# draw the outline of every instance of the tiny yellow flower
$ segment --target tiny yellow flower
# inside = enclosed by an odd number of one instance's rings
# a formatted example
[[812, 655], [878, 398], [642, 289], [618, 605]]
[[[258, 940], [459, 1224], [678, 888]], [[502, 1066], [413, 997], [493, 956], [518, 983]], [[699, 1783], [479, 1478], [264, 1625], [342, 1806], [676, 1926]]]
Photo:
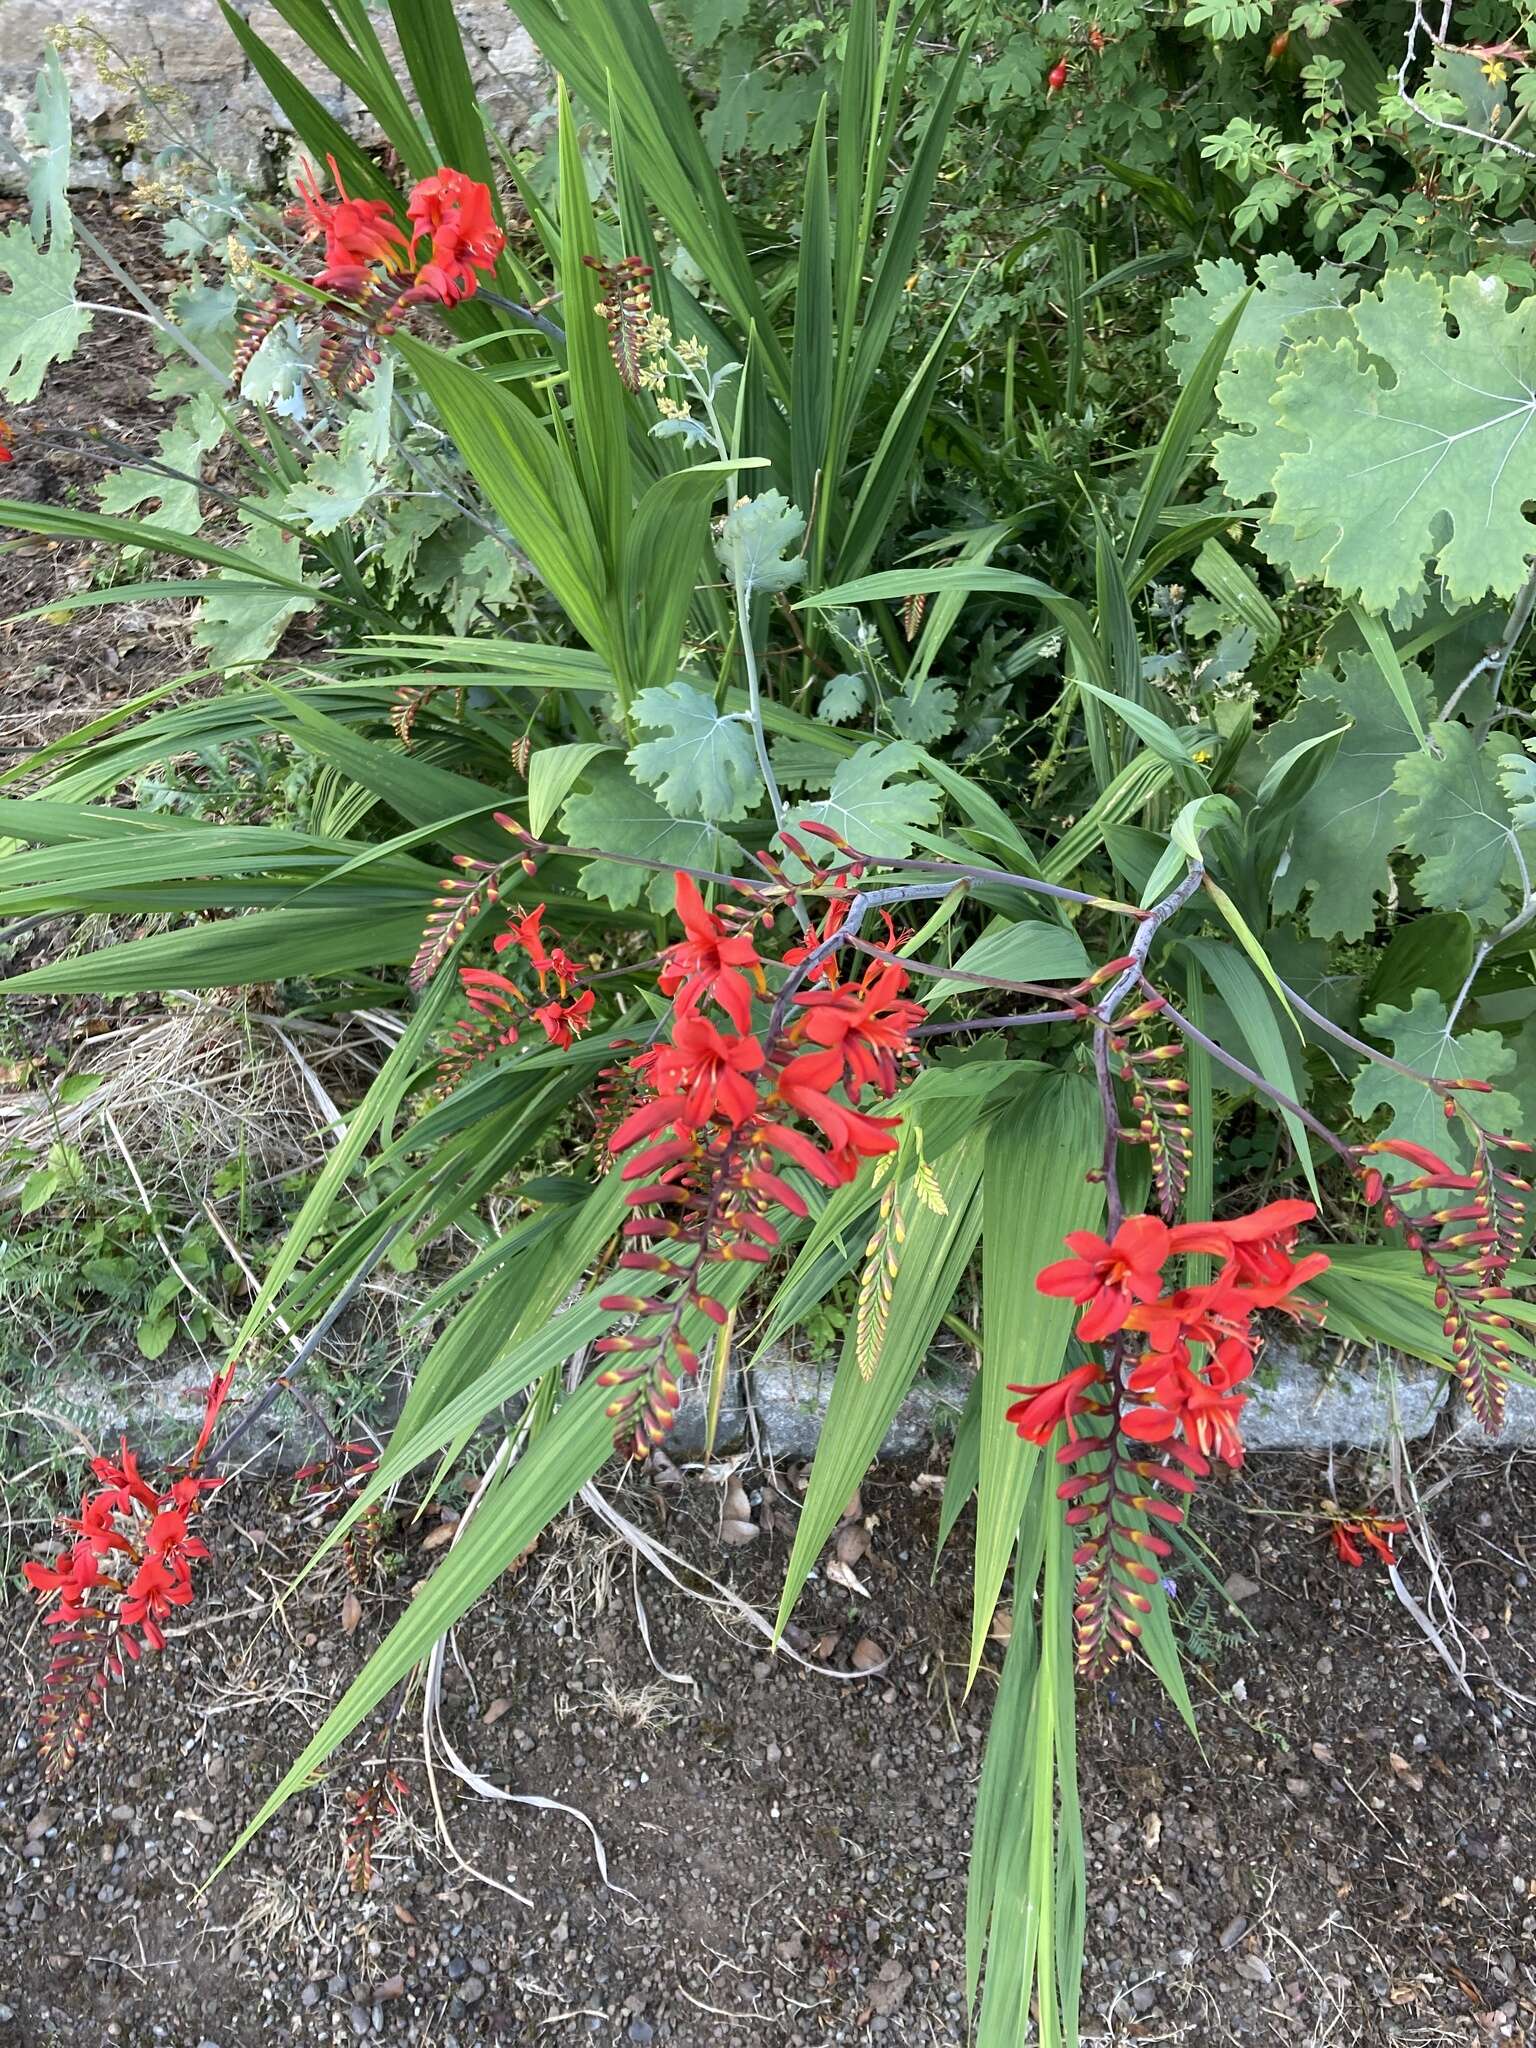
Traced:
[[1508, 76], [1508, 66], [1499, 59], [1490, 57], [1481, 66], [1484, 77], [1492, 84], [1502, 84]]

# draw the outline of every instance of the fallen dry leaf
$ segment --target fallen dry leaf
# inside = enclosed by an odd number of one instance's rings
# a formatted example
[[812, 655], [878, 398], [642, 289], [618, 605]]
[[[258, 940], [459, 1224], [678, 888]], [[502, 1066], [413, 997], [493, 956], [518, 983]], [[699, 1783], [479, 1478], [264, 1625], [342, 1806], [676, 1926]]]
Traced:
[[852, 1652], [850, 1661], [854, 1669], [861, 1671], [871, 1671], [884, 1665], [887, 1660], [886, 1654], [877, 1642], [867, 1636], [859, 1639]]
[[423, 1539], [422, 1547], [427, 1550], [434, 1550], [451, 1541], [457, 1529], [457, 1518], [441, 1522], [429, 1531]]
[[356, 1592], [349, 1587], [343, 1598], [340, 1616], [340, 1624], [343, 1634], [349, 1638], [355, 1633], [362, 1619], [362, 1604]]
[[483, 1725], [492, 1726], [510, 1709], [511, 1701], [505, 1697], [498, 1697], [490, 1702], [482, 1716]]
[[826, 1578], [861, 1598], [869, 1598], [869, 1588], [857, 1577], [850, 1564], [835, 1556], [826, 1566]]
[[848, 1523], [838, 1530], [835, 1545], [836, 1559], [846, 1566], [857, 1564], [867, 1553], [871, 1546], [871, 1535], [866, 1525]]

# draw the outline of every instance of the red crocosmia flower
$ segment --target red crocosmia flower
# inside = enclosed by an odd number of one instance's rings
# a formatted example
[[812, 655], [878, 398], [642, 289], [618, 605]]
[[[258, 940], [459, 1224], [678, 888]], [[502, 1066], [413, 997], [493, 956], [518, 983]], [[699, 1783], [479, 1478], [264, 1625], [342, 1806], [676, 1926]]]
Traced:
[[1173, 1294], [1137, 1303], [1127, 1311], [1123, 1326], [1146, 1336], [1148, 1349], [1153, 1353], [1173, 1352], [1193, 1342], [1214, 1347], [1229, 1339], [1243, 1340], [1252, 1303], [1250, 1295], [1223, 1278], [1207, 1285], [1178, 1289]]
[[62, 1614], [77, 1612], [87, 1591], [99, 1584], [101, 1576], [95, 1547], [85, 1539], [59, 1556], [52, 1565], [33, 1560], [26, 1561], [21, 1568], [29, 1585], [40, 1594], [55, 1596]]
[[1036, 1285], [1040, 1292], [1089, 1305], [1077, 1328], [1078, 1338], [1091, 1343], [1124, 1328], [1135, 1304], [1154, 1301], [1161, 1289], [1161, 1268], [1169, 1253], [1170, 1228], [1159, 1218], [1149, 1214], [1125, 1219], [1110, 1242], [1089, 1231], [1071, 1232], [1065, 1241], [1076, 1256], [1050, 1265], [1037, 1276]]
[[296, 181], [300, 199], [288, 214], [303, 225], [306, 240], [323, 235], [326, 245], [324, 266], [316, 273], [316, 283], [344, 294], [359, 291], [367, 284], [375, 264], [395, 273], [407, 268], [410, 247], [387, 202], [353, 199], [347, 195], [334, 157], [326, 158], [339, 198], [331, 202], [322, 196], [313, 167], [304, 164]]
[[828, 1091], [840, 1081], [843, 1063], [841, 1053], [830, 1050], [798, 1055], [783, 1068], [775, 1084], [775, 1096], [820, 1128], [831, 1144], [840, 1179], [850, 1178], [860, 1159], [896, 1150], [900, 1118], [875, 1118], [834, 1101]]
[[550, 949], [549, 962], [562, 994], [573, 984], [581, 979], [584, 971], [581, 964], [571, 958], [560, 945], [556, 944]]
[[912, 1031], [926, 1014], [921, 1005], [901, 998], [909, 980], [903, 969], [889, 965], [874, 966], [860, 983], [806, 993], [795, 998], [804, 1012], [802, 1023], [805, 1035], [817, 1045], [839, 1052], [849, 1096], [856, 1101], [861, 1086], [872, 1085], [883, 1095], [889, 1097], [897, 1088], [897, 1057], [910, 1046]]
[[1331, 1525], [1330, 1534], [1334, 1549], [1341, 1562], [1353, 1568], [1363, 1567], [1365, 1555], [1353, 1540], [1353, 1536], [1359, 1532], [1357, 1525], [1341, 1522], [1336, 1522]]
[[1157, 1396], [1126, 1410], [1120, 1425], [1127, 1437], [1144, 1442], [1164, 1442], [1179, 1434], [1193, 1448], [1207, 1456], [1217, 1456], [1234, 1469], [1242, 1464], [1243, 1450], [1239, 1424], [1246, 1398], [1215, 1387], [1187, 1368], [1177, 1372], [1167, 1372], [1159, 1379]]
[[410, 196], [407, 212], [419, 239], [430, 239], [431, 258], [418, 267], [411, 292], [451, 306], [476, 292], [478, 271], [493, 269], [504, 247], [505, 237], [495, 221], [489, 187], [449, 167], [441, 167], [435, 176], [418, 182]]
[[493, 941], [493, 951], [498, 955], [510, 947], [516, 947], [527, 953], [531, 965], [540, 978], [552, 970], [555, 963], [545, 945], [540, 929], [546, 907], [543, 903], [519, 917], [509, 919], [507, 930], [497, 935]]
[[187, 1511], [174, 1505], [167, 1505], [160, 1509], [151, 1525], [145, 1541], [145, 1549], [148, 1556], [160, 1558], [175, 1569], [181, 1559], [204, 1559], [210, 1554], [201, 1540], [189, 1534]]
[[1024, 1397], [1007, 1409], [1005, 1418], [1015, 1426], [1021, 1438], [1042, 1446], [1047, 1444], [1058, 1425], [1065, 1420], [1070, 1427], [1075, 1414], [1086, 1411], [1097, 1412], [1103, 1387], [1102, 1367], [1090, 1360], [1054, 1382], [1024, 1386], [1009, 1386], [1008, 1391]]
[[732, 930], [725, 921], [707, 909], [692, 878], [679, 871], [675, 876], [677, 912], [686, 933], [685, 939], [667, 948], [658, 986], [663, 994], [675, 997], [679, 1015], [711, 996], [741, 1032], [749, 1031], [752, 986], [764, 994], [765, 984], [759, 957], [750, 935]]
[[574, 1038], [587, 1029], [595, 1001], [594, 992], [588, 990], [568, 1004], [553, 1001], [535, 1008], [532, 1013], [543, 1029], [549, 1042], [563, 1049], [570, 1046]]
[[8, 464], [14, 461], [13, 431], [6, 421], [0, 420], [0, 465]]
[[762, 1121], [757, 1125], [755, 1135], [762, 1144], [788, 1158], [825, 1185], [834, 1186], [847, 1176], [842, 1174], [840, 1165], [823, 1152], [804, 1134], [778, 1122]]
[[671, 1124], [693, 1131], [716, 1119], [735, 1129], [755, 1112], [759, 1100], [753, 1077], [763, 1068], [763, 1050], [754, 1036], [726, 1037], [708, 1020], [691, 1013], [676, 1019], [672, 1041], [637, 1057], [633, 1065], [645, 1075], [656, 1092], [656, 1098], [639, 1106], [614, 1131], [609, 1148], [619, 1152], [639, 1138]]
[[158, 1505], [159, 1494], [143, 1477], [138, 1465], [137, 1453], [129, 1448], [125, 1438], [120, 1440], [120, 1456], [116, 1463], [102, 1455], [92, 1460], [92, 1471], [103, 1487], [118, 1497], [118, 1501], [125, 1509], [134, 1503], [152, 1510]]
[[167, 1619], [173, 1607], [189, 1604], [193, 1596], [189, 1568], [174, 1569], [162, 1556], [148, 1555], [142, 1562], [129, 1585], [119, 1613], [125, 1628]]

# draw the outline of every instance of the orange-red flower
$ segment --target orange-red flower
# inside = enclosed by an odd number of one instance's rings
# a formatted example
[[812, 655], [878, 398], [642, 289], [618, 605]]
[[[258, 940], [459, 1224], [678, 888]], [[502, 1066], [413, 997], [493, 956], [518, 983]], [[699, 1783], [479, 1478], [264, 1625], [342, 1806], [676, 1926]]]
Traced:
[[412, 294], [433, 298], [450, 307], [476, 292], [478, 271], [494, 269], [506, 241], [494, 218], [489, 187], [446, 165], [414, 186], [408, 202], [408, 216], [417, 232], [412, 248], [423, 238], [430, 240], [431, 258], [418, 266], [412, 289]]
[[861, 982], [804, 993], [795, 998], [803, 1010], [802, 1029], [811, 1042], [838, 1053], [848, 1094], [854, 1101], [866, 1083], [888, 1097], [894, 1092], [898, 1082], [897, 1059], [910, 1047], [912, 1031], [926, 1014], [922, 1006], [902, 997], [909, 980], [904, 970], [894, 965], [875, 963]]
[[315, 281], [338, 292], [357, 292], [367, 282], [374, 264], [396, 272], [407, 268], [410, 247], [387, 202], [352, 199], [347, 195], [334, 156], [326, 159], [340, 199], [331, 202], [322, 196], [313, 166], [304, 163], [296, 180], [300, 200], [288, 213], [303, 225], [306, 241], [322, 235], [325, 240], [325, 262]]
[[755, 945], [747, 933], [733, 930], [723, 919], [708, 910], [692, 878], [681, 872], [675, 874], [675, 906], [687, 936], [664, 951], [665, 965], [657, 983], [662, 993], [674, 997], [679, 1016], [709, 997], [718, 1003], [741, 1033], [750, 1030], [752, 989], [765, 993], [763, 972]]
[[860, 1159], [896, 1150], [900, 1118], [875, 1118], [834, 1100], [828, 1091], [842, 1079], [843, 1058], [839, 1051], [830, 1050], [801, 1054], [789, 1061], [777, 1076], [774, 1090], [776, 1097], [820, 1128], [830, 1142], [840, 1179], [852, 1178]]
[[1076, 1328], [1083, 1342], [1095, 1342], [1123, 1328], [1135, 1305], [1155, 1299], [1161, 1290], [1161, 1271], [1170, 1249], [1170, 1229], [1158, 1216], [1142, 1215], [1125, 1219], [1110, 1242], [1090, 1231], [1071, 1232], [1065, 1240], [1075, 1257], [1053, 1263], [1037, 1275], [1036, 1286], [1044, 1294], [1088, 1305]]
[[1070, 1426], [1078, 1412], [1100, 1412], [1099, 1396], [1103, 1393], [1103, 1368], [1095, 1361], [1086, 1362], [1054, 1382], [1035, 1385], [1010, 1385], [1007, 1390], [1023, 1397], [1006, 1410], [1006, 1419], [1014, 1425], [1020, 1438], [1045, 1446], [1058, 1426], [1063, 1420]]
[[575, 1038], [588, 1028], [595, 998], [590, 988], [570, 1003], [551, 1001], [534, 1009], [532, 1015], [541, 1025], [549, 1042], [561, 1048], [569, 1047]]
[[759, 1099], [754, 1078], [763, 1068], [763, 1050], [754, 1036], [726, 1037], [707, 1019], [691, 1013], [676, 1020], [672, 1042], [655, 1048], [631, 1063], [645, 1074], [656, 1092], [653, 1099], [640, 1105], [617, 1127], [609, 1144], [614, 1151], [622, 1150], [642, 1136], [672, 1124], [691, 1131], [718, 1119], [735, 1129], [754, 1113]]
[[552, 970], [553, 960], [545, 945], [540, 928], [547, 906], [542, 903], [530, 911], [508, 919], [507, 929], [497, 934], [493, 941], [493, 951], [498, 955], [509, 948], [518, 947], [527, 954], [532, 968], [541, 976]]
[[14, 461], [13, 429], [4, 420], [0, 420], [0, 465], [8, 464]]

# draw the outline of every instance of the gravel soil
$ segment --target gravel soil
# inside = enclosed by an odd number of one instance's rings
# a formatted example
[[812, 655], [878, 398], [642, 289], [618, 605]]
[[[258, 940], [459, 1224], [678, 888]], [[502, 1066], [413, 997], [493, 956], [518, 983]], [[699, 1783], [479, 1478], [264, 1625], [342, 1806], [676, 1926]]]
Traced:
[[[131, 1679], [70, 1778], [43, 1786], [26, 1725], [44, 1646], [22, 1602], [6, 1618], [0, 1678], [12, 1722], [0, 1782], [0, 2045], [237, 2048], [260, 2042], [795, 2044], [963, 2041], [963, 1889], [975, 1783], [1001, 1646], [965, 1695], [967, 1523], [930, 1582], [939, 1459], [923, 1470], [877, 1471], [862, 1490], [862, 1597], [816, 1574], [801, 1601], [794, 1640], [816, 1671], [773, 1656], [740, 1620], [664, 1582], [582, 1511], [561, 1523], [463, 1624], [447, 1668], [443, 1727], [458, 1755], [488, 1784], [581, 1808], [606, 1850], [606, 1887], [589, 1829], [571, 1814], [481, 1799], [439, 1767], [440, 1828], [422, 1758], [419, 1695], [359, 1733], [336, 1766], [216, 1879], [220, 1858], [306, 1733], [435, 1561], [432, 1523], [392, 1528], [357, 1598], [336, 1555], [276, 1613], [272, 1605], [313, 1542], [313, 1519], [280, 1493], [226, 1494], [207, 1518], [215, 1556], [197, 1606], [164, 1655]], [[1529, 1526], [1536, 1464], [1492, 1457], [1463, 1464], [1429, 1511], [1456, 1609], [1440, 1640], [1467, 1673], [1462, 1686], [1378, 1570], [1347, 1573], [1333, 1558], [1316, 1511], [1329, 1490], [1359, 1501], [1365, 1479], [1268, 1458], [1208, 1501], [1200, 1524], [1235, 1604], [1192, 1601], [1196, 1742], [1139, 1668], [1083, 1701], [1083, 1767], [1090, 1884], [1084, 2031], [1095, 2042], [1475, 2045], [1536, 2039], [1536, 1789], [1525, 1700], [1536, 1692]], [[773, 1606], [793, 1532], [795, 1484], [748, 1483], [760, 1534], [745, 1550], [719, 1544], [720, 1488], [694, 1478], [679, 1486], [626, 1485], [624, 1510], [755, 1604]], [[349, 1866], [347, 1822], [388, 1766], [403, 1783], [365, 1871]], [[1414, 1556], [1402, 1573], [1411, 1597], [1428, 1602], [1427, 1570]], [[852, 1681], [828, 1675], [880, 1654], [886, 1668]]]

